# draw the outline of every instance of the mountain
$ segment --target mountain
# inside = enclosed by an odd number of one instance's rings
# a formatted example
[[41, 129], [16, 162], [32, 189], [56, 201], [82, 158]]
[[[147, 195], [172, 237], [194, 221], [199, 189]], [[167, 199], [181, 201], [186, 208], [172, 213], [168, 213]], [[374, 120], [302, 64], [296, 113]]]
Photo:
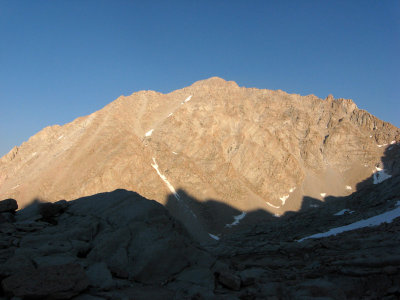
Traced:
[[217, 78], [211, 78], [165, 95], [151, 91], [142, 91], [116, 100], [97, 112], [62, 126], [47, 127], [0, 159], [0, 201], [0, 232], [0, 299], [68, 299], [83, 300], [106, 299], [232, 299], [248, 300], [263, 299], [400, 299], [400, 130], [360, 109], [351, 100], [293, 95], [283, 92], [240, 87], [236, 83]]
[[[235, 210], [240, 214], [255, 210], [267, 211], [276, 216], [301, 209], [304, 196], [322, 200], [327, 196], [341, 196], [351, 194], [364, 179], [373, 184], [372, 173], [392, 175], [399, 173], [399, 166], [391, 160], [383, 162], [384, 151], [400, 140], [400, 130], [362, 110], [351, 100], [328, 97], [324, 100], [313, 95], [303, 96], [276, 91], [239, 87], [236, 83], [214, 77], [165, 95], [152, 91], [141, 91], [126, 97], [122, 96], [100, 110], [63, 126], [57, 125], [45, 128], [20, 146], [14, 148], [0, 160], [0, 199], [14, 198], [22, 208], [36, 198], [52, 202], [62, 199], [69, 200], [117, 189], [134, 191], [169, 207], [172, 214], [186, 224], [196, 235], [200, 227], [217, 235], [233, 220]], [[220, 209], [218, 205], [212, 205], [214, 200], [227, 205], [233, 210]], [[197, 199], [202, 205], [190, 199]], [[198, 222], [192, 221], [194, 215]]]

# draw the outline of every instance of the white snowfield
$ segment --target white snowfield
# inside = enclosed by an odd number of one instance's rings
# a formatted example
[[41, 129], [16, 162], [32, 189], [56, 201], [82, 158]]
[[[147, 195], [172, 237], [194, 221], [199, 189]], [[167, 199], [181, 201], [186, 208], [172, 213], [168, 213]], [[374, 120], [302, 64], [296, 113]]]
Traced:
[[217, 236], [210, 233], [209, 232], [209, 236], [214, 239], [217, 240], [221, 239]]
[[348, 185], [346, 185], [346, 190], [352, 190], [352, 187]]
[[377, 166], [375, 171], [373, 171], [373, 182], [374, 184], [378, 184], [386, 180], [387, 179], [391, 178], [392, 176], [386, 173], [386, 171], [378, 167]]
[[391, 141], [390, 145], [391, 144], [392, 145], [396, 143], [396, 141], [395, 140]]
[[294, 192], [296, 189], [296, 187], [294, 187], [290, 189], [289, 192], [290, 193]]
[[344, 209], [334, 214], [336, 216], [340, 216], [346, 214], [344, 213], [348, 213], [351, 214], [355, 212], [348, 209]]
[[326, 195], [326, 193], [320, 193], [321, 197], [325, 197]]
[[149, 130], [148, 132], [146, 132], [145, 136], [147, 137], [151, 136], [154, 130], [155, 129], [153, 129]]
[[226, 224], [225, 227], [230, 227], [238, 225], [242, 219], [246, 216], [246, 212], [242, 212], [240, 215], [234, 216], [234, 222], [233, 222], [230, 224]]
[[185, 102], [187, 102], [191, 100], [192, 96], [193, 95], [188, 96], [184, 101]]
[[347, 225], [331, 229], [327, 232], [315, 234], [301, 239], [296, 242], [301, 242], [307, 239], [316, 238], [321, 238], [330, 236], [338, 234], [343, 232], [355, 230], [361, 228], [372, 226], [377, 226], [383, 223], [391, 223], [395, 218], [400, 217], [400, 208], [399, 206], [394, 209], [373, 217], [363, 220], [358, 221], [354, 223]]

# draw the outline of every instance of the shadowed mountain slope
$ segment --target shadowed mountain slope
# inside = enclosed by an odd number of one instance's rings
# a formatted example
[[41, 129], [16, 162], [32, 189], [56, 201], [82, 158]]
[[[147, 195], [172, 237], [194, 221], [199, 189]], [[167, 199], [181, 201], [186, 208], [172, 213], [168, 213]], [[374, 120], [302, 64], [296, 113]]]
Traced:
[[[165, 206], [171, 211], [177, 212], [182, 220], [191, 219], [194, 224], [208, 224], [209, 228], [189, 227], [189, 230], [215, 230], [201, 245], [193, 239], [181, 223], [171, 216], [167, 209], [155, 201], [145, 199], [136, 193], [124, 190], [98, 194], [68, 202], [44, 203], [36, 202], [13, 214], [17, 207], [13, 200], [0, 201], [0, 297], [7, 299], [18, 297], [26, 299], [254, 299], [397, 299], [400, 295], [399, 285], [400, 271], [400, 175], [389, 177], [380, 184], [372, 184], [349, 196], [339, 197], [328, 196], [324, 202], [319, 199], [304, 197], [300, 211], [286, 213], [279, 218], [263, 210], [250, 211], [241, 219], [242, 212], [222, 202], [215, 200], [199, 201], [183, 190], [177, 191], [187, 206], [200, 214], [195, 218], [190, 211], [180, 209], [182, 203], [171, 193]], [[318, 238], [310, 238], [316, 234], [394, 213], [395, 218], [384, 218], [374, 226], [359, 227], [345, 232]], [[199, 231], [196, 238], [203, 237]]]

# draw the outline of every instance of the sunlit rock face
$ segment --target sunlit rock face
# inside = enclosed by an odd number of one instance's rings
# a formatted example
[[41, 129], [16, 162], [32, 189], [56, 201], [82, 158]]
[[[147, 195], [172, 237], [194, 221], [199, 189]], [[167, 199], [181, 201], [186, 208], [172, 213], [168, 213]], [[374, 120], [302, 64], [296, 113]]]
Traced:
[[[328, 98], [322, 100], [313, 95], [303, 96], [270, 90], [240, 87], [234, 82], [215, 77], [199, 81], [188, 87], [165, 94], [152, 91], [141, 91], [128, 96], [122, 96], [100, 110], [63, 126], [55, 125], [44, 129], [0, 159], [0, 199], [15, 198], [21, 208], [34, 198], [50, 201], [70, 200], [120, 188], [136, 192], [167, 206], [172, 214], [187, 225], [194, 219], [212, 233], [224, 228], [244, 212], [263, 210], [274, 216], [282, 216], [286, 211], [299, 211], [305, 196], [322, 200], [329, 196], [347, 195], [360, 188], [359, 183], [374, 184], [397, 173], [399, 166], [394, 163], [400, 138], [400, 129], [378, 119], [367, 112], [359, 109], [352, 100]], [[212, 204], [211, 199], [226, 204], [231, 210]]]
[[[0, 159], [0, 201], [0, 223], [0, 294], [3, 298], [82, 299], [302, 299], [313, 297], [339, 299], [394, 299], [399, 297], [400, 216], [400, 130], [358, 108], [351, 100], [294, 95], [283, 92], [240, 87], [236, 83], [217, 78], [211, 78], [167, 94], [143, 91], [117, 99], [99, 111], [62, 126], [47, 127]], [[50, 202], [27, 204], [34, 198]]]

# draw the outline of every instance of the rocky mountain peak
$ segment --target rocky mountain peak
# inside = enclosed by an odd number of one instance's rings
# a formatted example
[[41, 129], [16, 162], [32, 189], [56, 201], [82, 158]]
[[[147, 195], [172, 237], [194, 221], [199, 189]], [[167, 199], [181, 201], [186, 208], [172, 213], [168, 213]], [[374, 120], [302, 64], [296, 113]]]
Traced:
[[[118, 98], [102, 109], [88, 116], [79, 118], [66, 125], [47, 127], [0, 160], [0, 198], [15, 198], [22, 208], [34, 198], [52, 201], [63, 199], [70, 200], [120, 188], [137, 192], [164, 205], [169, 201], [171, 194], [180, 199], [171, 213], [188, 224], [192, 213], [198, 217], [199, 226], [213, 232], [217, 232], [234, 213], [255, 210], [262, 210], [277, 216], [300, 209], [305, 195], [324, 201], [325, 195], [346, 196], [356, 189], [358, 183], [372, 177], [386, 150], [393, 151], [393, 147], [400, 139], [399, 129], [357, 108], [351, 100], [329, 98], [325, 101], [314, 96], [303, 96], [277, 91], [241, 88], [234, 82], [214, 77], [194, 83], [188, 87], [165, 94], [152, 91], [142, 91]], [[233, 207], [236, 212], [210, 208], [206, 205], [197, 206], [192, 203], [191, 198], [207, 203], [212, 198]], [[387, 174], [396, 174], [398, 165], [389, 164]], [[219, 218], [221, 222], [211, 222], [207, 215]]]
[[204, 80], [200, 80], [192, 84], [191, 87], [200, 87], [219, 88], [237, 88], [239, 87], [236, 82], [232, 81], [226, 81], [226, 80], [219, 77], [212, 77]]
[[98, 111], [61, 126], [48, 126], [0, 159], [0, 200], [0, 228], [0, 297], [55, 299], [145, 299], [153, 298], [178, 299], [310, 299], [314, 297], [340, 299], [397, 299], [400, 293], [395, 283], [399, 281], [400, 151], [400, 129], [358, 108], [352, 100], [328, 98], [324, 100], [312, 95], [304, 96], [271, 90], [240, 87], [234, 82], [214, 77], [166, 94], [150, 91], [140, 91], [117, 99]]

